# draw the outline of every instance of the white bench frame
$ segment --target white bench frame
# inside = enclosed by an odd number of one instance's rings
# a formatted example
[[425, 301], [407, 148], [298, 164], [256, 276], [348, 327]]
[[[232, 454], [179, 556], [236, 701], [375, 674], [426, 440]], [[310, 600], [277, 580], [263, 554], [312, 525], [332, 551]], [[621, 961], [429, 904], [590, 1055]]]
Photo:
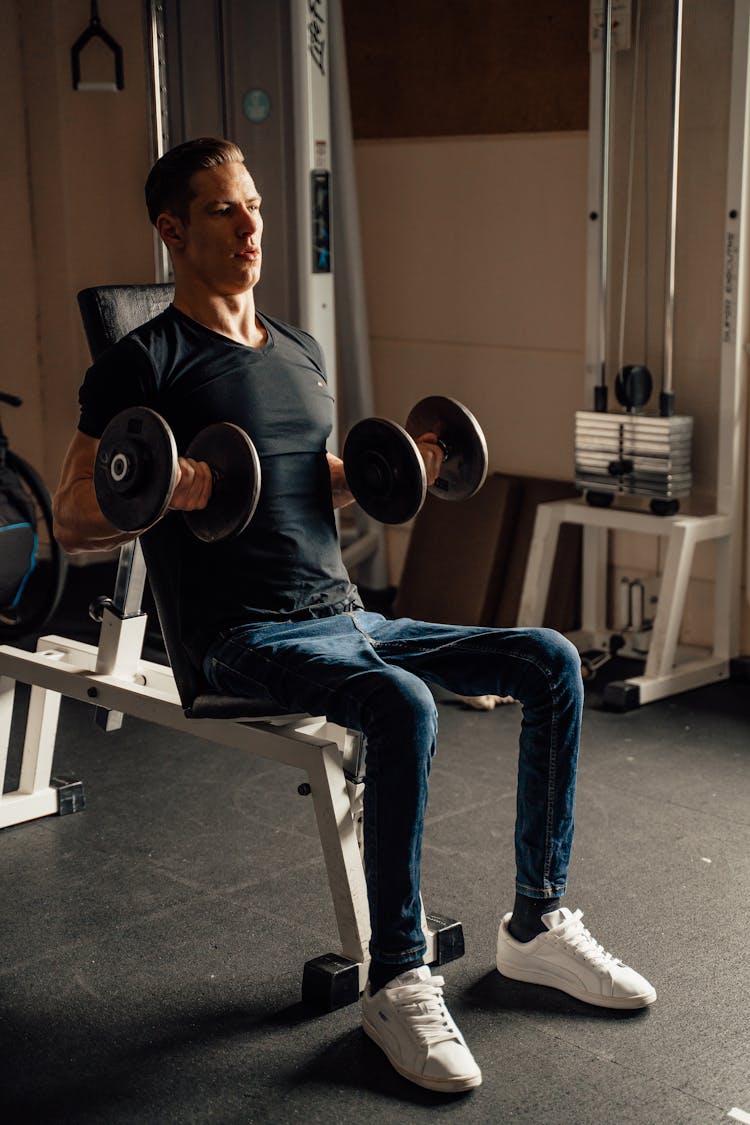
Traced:
[[[359, 990], [364, 990], [369, 964], [369, 912], [362, 860], [363, 736], [316, 716], [304, 714], [230, 719], [192, 719], [185, 716], [171, 668], [141, 658], [147, 617], [144, 613], [124, 618], [108, 608], [104, 610], [99, 647], [53, 635], [40, 637], [35, 653], [5, 645], [0, 646], [0, 771], [5, 778], [17, 682], [31, 685], [18, 788], [0, 795], [0, 829], [60, 812], [60, 790], [51, 780], [62, 696], [117, 714], [129, 715], [298, 769], [307, 773], [344, 958], [359, 964]], [[427, 945], [426, 961], [446, 960], [438, 937], [447, 919], [427, 917], [423, 909], [422, 923]]]

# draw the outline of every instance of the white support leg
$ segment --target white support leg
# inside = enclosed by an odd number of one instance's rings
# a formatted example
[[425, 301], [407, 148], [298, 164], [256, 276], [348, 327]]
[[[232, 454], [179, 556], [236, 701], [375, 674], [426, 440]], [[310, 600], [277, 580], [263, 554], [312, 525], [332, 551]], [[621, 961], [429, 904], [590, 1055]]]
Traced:
[[592, 526], [585, 524], [583, 528], [582, 607], [582, 631], [595, 639], [606, 630], [606, 591], [607, 587], [608, 531], [606, 527]]
[[[102, 674], [120, 676], [126, 679], [136, 675], [142, 651], [148, 617], [145, 613], [124, 617], [105, 607], [102, 618], [96, 664], [96, 671]], [[100, 708], [96, 714], [97, 724], [108, 732], [120, 729], [124, 718], [123, 712], [105, 711]], [[140, 591], [137, 596], [140, 602]]]
[[0, 676], [0, 799], [7, 766], [14, 698], [15, 694], [15, 682], [12, 678], [5, 676]]
[[315, 756], [308, 769], [318, 827], [341, 941], [343, 955], [353, 961], [363, 963], [369, 961], [368, 946], [370, 935], [369, 912], [363, 865], [346, 781], [342, 769], [338, 748], [332, 744]]
[[[622, 509], [602, 509], [571, 501], [557, 501], [539, 505], [526, 573], [518, 625], [524, 627], [542, 624], [560, 524], [569, 523], [583, 527], [582, 629], [570, 638], [580, 647], [607, 647], [609, 638], [606, 609], [609, 531], [660, 536], [668, 540], [665, 565], [645, 674], [624, 680], [626, 692], [621, 683], [606, 685], [605, 701], [623, 710], [726, 678], [737, 635], [732, 620], [736, 594], [736, 554], [732, 554], [732, 520], [726, 515], [686, 516], [661, 519], [650, 514]], [[713, 654], [699, 654], [677, 649], [696, 544], [705, 541], [717, 542], [717, 571]]]
[[717, 658], [728, 661], [738, 654], [739, 648], [739, 615], [735, 612], [737, 607], [736, 584], [739, 569], [736, 554], [736, 543], [739, 537], [726, 536], [716, 541], [714, 601], [713, 655]]
[[48, 787], [51, 774], [61, 699], [60, 693], [33, 686], [31, 690], [23, 754], [23, 761], [19, 785], [19, 793], [34, 793]]
[[57, 813], [59, 804], [58, 790], [50, 784], [50, 780], [61, 698], [61, 694], [33, 685], [30, 697], [20, 779], [18, 789], [3, 795], [0, 805], [0, 828]]
[[695, 548], [695, 524], [676, 520], [671, 526], [656, 615], [654, 620], [653, 633], [645, 671], [647, 677], [666, 676], [674, 669], [675, 657]]
[[518, 626], [523, 627], [541, 627], [543, 623], [551, 579], [561, 521], [561, 509], [552, 503], [538, 505], [518, 613]]

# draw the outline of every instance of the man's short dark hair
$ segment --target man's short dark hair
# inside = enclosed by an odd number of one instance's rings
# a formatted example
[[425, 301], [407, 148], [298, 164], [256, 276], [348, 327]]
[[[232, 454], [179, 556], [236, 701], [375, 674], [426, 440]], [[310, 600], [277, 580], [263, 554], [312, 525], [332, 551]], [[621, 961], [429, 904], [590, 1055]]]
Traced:
[[167, 212], [176, 216], [184, 222], [188, 223], [190, 202], [196, 195], [191, 189], [191, 181], [193, 174], [200, 170], [212, 168], [234, 162], [244, 163], [244, 155], [237, 145], [230, 141], [219, 138], [203, 137], [185, 142], [171, 149], [155, 162], [149, 174], [145, 186], [146, 204], [151, 222], [155, 225], [159, 214]]

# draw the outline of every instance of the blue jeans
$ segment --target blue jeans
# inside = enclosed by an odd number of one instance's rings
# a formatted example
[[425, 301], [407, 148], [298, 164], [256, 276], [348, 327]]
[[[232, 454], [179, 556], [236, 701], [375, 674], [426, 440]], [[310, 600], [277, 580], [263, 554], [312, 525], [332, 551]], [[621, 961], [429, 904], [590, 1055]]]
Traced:
[[431, 761], [436, 749], [437, 711], [427, 681], [461, 695], [511, 695], [522, 704], [515, 841], [517, 891], [542, 900], [565, 892], [574, 821], [574, 799], [583, 692], [578, 651], [556, 631], [541, 629], [503, 629], [423, 623], [409, 619], [388, 620], [379, 614], [355, 610], [312, 619], [246, 625], [226, 630], [209, 649], [203, 666], [213, 687], [227, 694], [267, 696], [289, 710], [323, 714], [338, 724], [364, 733], [367, 743], [364, 806], [364, 862], [372, 929], [370, 956], [382, 962], [398, 965], [420, 957], [426, 949], [421, 926], [420, 889], [421, 849]]

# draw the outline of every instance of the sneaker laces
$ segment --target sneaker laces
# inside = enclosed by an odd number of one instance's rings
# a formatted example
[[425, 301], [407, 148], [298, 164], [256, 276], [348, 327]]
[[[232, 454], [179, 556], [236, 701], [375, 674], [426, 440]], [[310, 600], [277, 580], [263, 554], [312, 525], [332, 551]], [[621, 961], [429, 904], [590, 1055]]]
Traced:
[[421, 1042], [427, 1046], [455, 1039], [459, 1034], [451, 1019], [443, 998], [444, 977], [440, 976], [432, 976], [424, 980], [389, 988], [389, 996], [399, 1013], [405, 1017], [405, 1021]]
[[583, 912], [578, 908], [563, 924], [556, 928], [557, 935], [574, 951], [597, 968], [606, 969], [615, 966], [624, 966], [622, 961], [604, 949], [602, 945], [594, 939], [589, 930], [584, 927], [581, 920]]

